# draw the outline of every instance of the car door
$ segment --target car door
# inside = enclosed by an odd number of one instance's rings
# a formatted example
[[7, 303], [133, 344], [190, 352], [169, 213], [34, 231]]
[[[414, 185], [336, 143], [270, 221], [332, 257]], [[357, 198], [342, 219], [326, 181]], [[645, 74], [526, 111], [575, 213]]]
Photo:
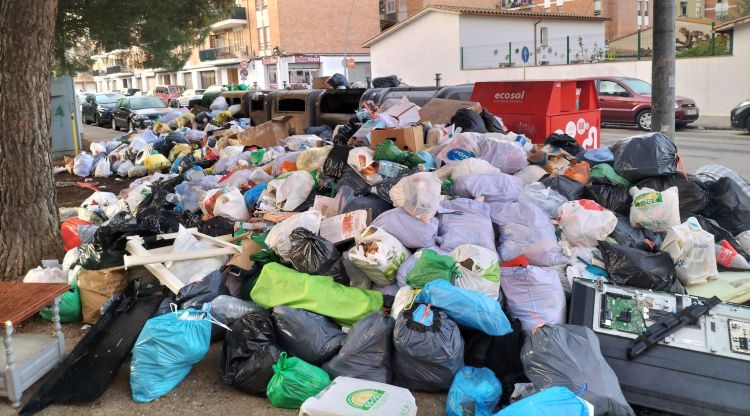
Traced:
[[634, 118], [631, 111], [634, 107], [632, 96], [626, 88], [619, 83], [613, 80], [599, 80], [597, 83], [597, 89], [601, 113], [601, 121], [607, 123], [632, 123]]
[[117, 102], [116, 107], [113, 112], [112, 115], [115, 124], [119, 127], [125, 126], [127, 125], [128, 107], [128, 102], [129, 102], [128, 98], [120, 98]]
[[82, 106], [82, 115], [85, 121], [94, 121], [95, 117], [96, 108], [95, 101], [95, 97], [92, 93], [86, 96], [86, 97]]

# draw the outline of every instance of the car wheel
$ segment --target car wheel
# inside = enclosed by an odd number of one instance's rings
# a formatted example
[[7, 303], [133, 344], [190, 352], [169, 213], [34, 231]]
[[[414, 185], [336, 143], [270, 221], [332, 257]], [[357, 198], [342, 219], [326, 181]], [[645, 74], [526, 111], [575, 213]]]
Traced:
[[687, 123], [682, 122], [678, 122], [674, 124], [676, 129], [680, 129], [685, 127], [689, 124]]
[[652, 114], [650, 109], [640, 111], [636, 117], [636, 123], [639, 129], [646, 131], [651, 131], [651, 124]]
[[750, 115], [749, 115], [746, 120], [746, 127], [749, 133], [750, 133]]
[[111, 121], [112, 129], [119, 131], [119, 127], [117, 125], [116, 121], [114, 117], [112, 117], [112, 123]]
[[99, 127], [102, 127], [100, 118], [98, 114], [96, 114], [94, 118], [94, 124]]

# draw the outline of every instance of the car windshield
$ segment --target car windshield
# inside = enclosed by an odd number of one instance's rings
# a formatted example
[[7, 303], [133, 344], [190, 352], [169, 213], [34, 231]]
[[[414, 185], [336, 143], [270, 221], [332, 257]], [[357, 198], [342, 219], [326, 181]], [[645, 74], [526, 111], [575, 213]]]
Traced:
[[96, 95], [96, 101], [101, 104], [109, 104], [114, 103], [125, 95], [121, 94], [98, 94], [100, 95]]
[[194, 91], [195, 95], [198, 95], [203, 94], [205, 90], [201, 89]]
[[626, 85], [640, 95], [651, 95], [652, 91], [651, 85], [644, 81], [639, 79], [627, 78], [622, 80]]
[[156, 97], [139, 97], [135, 98], [131, 98], [130, 103], [130, 108], [133, 110], [138, 110], [150, 108], [166, 108], [166, 104]]
[[174, 93], [179, 92], [181, 93], [185, 91], [185, 87], [183, 86], [169, 86], [168, 89], [170, 93]]

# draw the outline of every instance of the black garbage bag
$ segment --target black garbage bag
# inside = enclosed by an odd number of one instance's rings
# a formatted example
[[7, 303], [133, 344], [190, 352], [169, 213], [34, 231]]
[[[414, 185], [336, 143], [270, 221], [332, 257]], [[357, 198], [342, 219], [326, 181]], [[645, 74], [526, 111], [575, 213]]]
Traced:
[[611, 282], [621, 285], [682, 294], [686, 293], [684, 288], [676, 277], [674, 263], [672, 259], [668, 253], [660, 251], [652, 253], [629, 247], [600, 240], [599, 247]]
[[396, 75], [388, 75], [390, 76], [377, 77], [372, 80], [372, 84], [373, 88], [386, 88], [397, 87], [400, 85], [400, 81]]
[[276, 331], [278, 343], [283, 350], [313, 365], [320, 365], [327, 361], [337, 353], [346, 340], [346, 335], [339, 326], [326, 317], [305, 310], [292, 308], [285, 306], [277, 306], [273, 308], [272, 318]]
[[467, 132], [488, 133], [484, 121], [481, 116], [471, 109], [458, 109], [449, 122], [456, 127], [460, 127], [463, 132]]
[[482, 119], [484, 123], [485, 127], [488, 132], [497, 133], [501, 133], [506, 134], [507, 132], [502, 125], [498, 120], [495, 115], [490, 112], [485, 108], [483, 108], [479, 115]]
[[178, 131], [174, 131], [167, 134], [164, 141], [164, 145], [162, 153], [165, 155], [169, 155], [170, 151], [171, 151], [175, 144], [181, 144], [179, 143], [187, 144], [188, 142], [187, 138], [183, 134]]
[[323, 172], [328, 176], [335, 178], [340, 178], [342, 175], [347, 164], [348, 153], [354, 147], [342, 144], [334, 144], [325, 161], [323, 167]]
[[78, 263], [86, 270], [99, 270], [123, 265], [123, 257], [128, 236], [138, 235], [145, 238], [152, 237], [160, 232], [159, 222], [152, 218], [148, 218], [138, 221], [127, 213], [121, 212], [111, 219], [108, 224], [97, 229], [91, 241], [81, 246], [81, 254]]
[[603, 207], [617, 213], [624, 215], [629, 215], [632, 198], [627, 188], [623, 185], [615, 184], [604, 178], [594, 177], [589, 184], [585, 187], [584, 198], [593, 200]]
[[393, 208], [392, 204], [374, 195], [365, 195], [363, 196], [358, 196], [352, 199], [345, 207], [343, 211], [345, 213], [355, 211], [361, 209], [371, 209], [371, 218], [373, 220], [383, 213]]
[[324, 139], [332, 139], [333, 131], [330, 126], [324, 124], [317, 126], [311, 126], [304, 129], [304, 132], [308, 134], [313, 134], [318, 136]]
[[274, 373], [273, 366], [282, 351], [276, 344], [276, 337], [270, 316], [266, 310], [249, 312], [230, 326], [231, 331], [228, 331], [223, 344], [219, 367], [219, 377], [223, 383], [246, 393], [265, 397], [267, 385]]
[[621, 176], [634, 183], [650, 177], [667, 175], [678, 172], [678, 161], [677, 148], [674, 142], [660, 132], [654, 132], [628, 138], [619, 141], [610, 147], [614, 157], [614, 169]]
[[389, 384], [392, 380], [391, 360], [392, 356], [392, 340], [395, 321], [380, 310], [365, 317], [353, 325], [347, 336], [345, 341], [338, 354], [321, 367], [333, 378], [343, 376]]
[[412, 390], [431, 392], [443, 392], [449, 389], [455, 374], [464, 364], [464, 343], [457, 324], [442, 311], [423, 304], [414, 304], [412, 309], [402, 311], [396, 320], [393, 336], [393, 358], [394, 384]]
[[330, 86], [335, 89], [343, 86], [347, 89], [349, 89], [349, 83], [347, 79], [344, 75], [339, 73], [335, 73], [334, 75], [330, 76], [326, 82]]
[[346, 165], [343, 170], [342, 174], [335, 184], [335, 193], [343, 186], [347, 186], [353, 190], [355, 195], [366, 195], [369, 191], [370, 185], [356, 172], [350, 166]]
[[710, 196], [707, 186], [694, 175], [685, 175], [681, 173], [674, 173], [672, 174], [648, 178], [641, 181], [636, 186], [640, 188], [647, 187], [659, 191], [664, 191], [673, 186], [678, 187], [680, 210], [681, 215], [690, 214], [700, 214], [708, 204]]
[[234, 225], [235, 221], [224, 217], [213, 217], [205, 221], [204, 221], [198, 225], [198, 231], [204, 234], [215, 237], [229, 234], [233, 234], [234, 230]]
[[358, 129], [359, 128], [354, 126], [347, 124], [340, 127], [333, 138], [334, 145], [335, 144], [345, 145], [349, 140], [355, 134]]
[[628, 216], [615, 213], [618, 221], [614, 231], [609, 235], [613, 238], [620, 244], [629, 247], [649, 252], [656, 252], [660, 247], [663, 241], [665, 234], [651, 231], [647, 229], [641, 228], [636, 229], [631, 226]]
[[564, 133], [551, 133], [547, 138], [544, 143], [546, 145], [550, 145], [555, 146], [565, 151], [571, 155], [575, 156], [584, 151], [583, 147], [572, 137]]
[[303, 212], [307, 211], [314, 206], [314, 203], [316, 195], [321, 195], [320, 191], [314, 191], [316, 192], [311, 192], [303, 202], [292, 211], [295, 212]]
[[188, 284], [180, 289], [175, 298], [175, 302], [179, 305], [180, 309], [187, 309], [191, 308], [200, 310], [205, 303], [209, 303], [219, 295], [230, 295], [229, 291], [225, 284], [223, 275], [219, 270], [215, 270], [199, 281]]
[[710, 196], [709, 202], [702, 214], [714, 220], [721, 226], [734, 235], [739, 234], [750, 229], [750, 194], [744, 191], [747, 186], [739, 184], [730, 177], [722, 177], [715, 182], [710, 184], [709, 190]]
[[325, 274], [340, 258], [340, 254], [334, 247], [333, 243], [326, 239], [304, 228], [300, 227], [292, 231], [289, 237], [291, 245], [290, 259], [294, 269], [298, 271], [310, 274], [317, 275]]
[[593, 405], [596, 415], [623, 416], [636, 416], [623, 396], [616, 374], [605, 360], [601, 352], [598, 338], [592, 330], [583, 326], [561, 324], [557, 325], [546, 324], [533, 332], [524, 344], [521, 357], [526, 375], [538, 391], [554, 386], [563, 386], [574, 392]]
[[582, 198], [585, 190], [584, 185], [564, 175], [550, 175], [541, 179], [540, 182], [559, 193], [570, 201], [577, 200]]
[[201, 112], [195, 116], [195, 121], [199, 130], [203, 130], [207, 124], [212, 123], [210, 122], [214, 119], [210, 112]]
[[694, 216], [704, 230], [714, 235], [715, 242], [719, 244], [723, 241], [727, 241], [735, 250], [740, 255], [746, 259], [749, 259], [750, 257], [744, 250], [739, 242], [730, 232], [718, 225], [716, 221], [701, 215], [689, 215], [681, 219], [682, 223], [686, 221], [688, 217]]

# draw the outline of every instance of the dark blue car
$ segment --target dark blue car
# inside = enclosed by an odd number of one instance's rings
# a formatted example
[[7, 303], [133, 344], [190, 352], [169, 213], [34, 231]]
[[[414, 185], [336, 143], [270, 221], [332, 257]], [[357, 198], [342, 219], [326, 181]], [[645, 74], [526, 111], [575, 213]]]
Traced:
[[100, 127], [111, 123], [112, 115], [113, 110], [118, 99], [123, 98], [123, 94], [115, 92], [88, 94], [82, 104], [82, 119], [84, 123], [89, 124], [93, 123]]

